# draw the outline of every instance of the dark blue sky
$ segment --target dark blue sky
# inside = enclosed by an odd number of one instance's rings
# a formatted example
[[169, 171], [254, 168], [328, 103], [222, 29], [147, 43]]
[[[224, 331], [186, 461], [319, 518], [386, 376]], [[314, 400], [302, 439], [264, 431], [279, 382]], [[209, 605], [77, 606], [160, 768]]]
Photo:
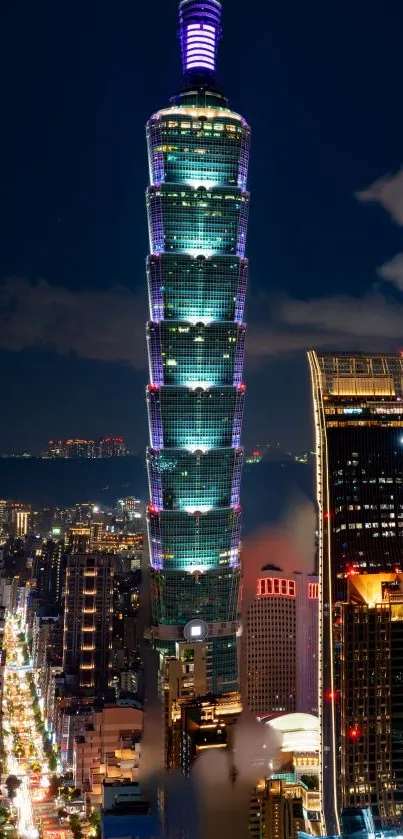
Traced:
[[[1, 131], [0, 246], [0, 387], [2, 395], [0, 450], [38, 449], [49, 436], [124, 434], [133, 448], [141, 451], [146, 441], [144, 320], [146, 316], [144, 259], [148, 249], [144, 194], [148, 177], [144, 125], [151, 112], [166, 105], [181, 83], [175, 0], [151, 0], [142, 4], [133, 0], [48, 0], [3, 0], [0, 10]], [[248, 390], [244, 437], [247, 446], [277, 440], [294, 451], [311, 444], [309, 385], [304, 349], [309, 345], [375, 350], [396, 348], [403, 343], [403, 271], [402, 240], [403, 210], [401, 75], [401, 38], [403, 14], [399, 1], [360, 0], [267, 2], [224, 0], [224, 37], [220, 52], [220, 78], [234, 110], [241, 111], [253, 127], [250, 184], [252, 199], [248, 246], [250, 260], [249, 349], [245, 374]]]

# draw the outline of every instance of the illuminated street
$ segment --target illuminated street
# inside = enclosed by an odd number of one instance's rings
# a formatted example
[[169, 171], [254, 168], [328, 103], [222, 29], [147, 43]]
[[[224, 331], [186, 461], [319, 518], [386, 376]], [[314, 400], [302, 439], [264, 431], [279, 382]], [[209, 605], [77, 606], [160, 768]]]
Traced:
[[49, 784], [49, 765], [44, 749], [43, 735], [39, 727], [43, 725], [38, 709], [35, 715], [31, 686], [29, 682], [29, 675], [31, 670], [20, 617], [7, 614], [5, 628], [5, 645], [7, 652], [3, 700], [4, 740], [7, 764], [7, 776], [14, 775], [21, 781], [13, 800], [18, 816], [17, 824], [19, 835], [27, 839], [36, 839], [39, 835], [38, 826], [35, 822], [35, 802], [43, 799]]

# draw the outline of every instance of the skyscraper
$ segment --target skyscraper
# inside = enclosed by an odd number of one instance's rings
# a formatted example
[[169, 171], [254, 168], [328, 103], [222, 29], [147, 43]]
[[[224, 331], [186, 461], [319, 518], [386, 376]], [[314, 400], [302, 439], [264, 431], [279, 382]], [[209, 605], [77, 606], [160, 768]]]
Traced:
[[65, 552], [65, 540], [62, 538], [57, 540], [51, 539], [44, 540], [41, 547], [35, 553], [33, 571], [36, 584], [36, 591], [38, 595], [43, 601], [54, 604], [60, 607], [62, 603], [67, 561], [67, 556]]
[[[312, 380], [316, 434], [317, 476], [317, 494], [319, 510], [319, 630], [320, 642], [319, 701], [322, 763], [321, 794], [326, 833], [331, 834], [339, 832], [341, 807], [343, 802], [341, 778], [346, 771], [346, 739], [340, 707], [342, 620], [341, 604], [347, 600], [347, 580], [353, 574], [374, 574], [397, 571], [401, 568], [403, 529], [403, 359], [396, 355], [370, 355], [320, 354], [310, 351], [309, 358]], [[351, 646], [343, 655], [356, 655]]]
[[304, 574], [285, 574], [280, 571], [273, 572], [273, 565], [263, 569], [256, 583], [256, 594], [248, 609], [244, 628], [246, 667], [246, 700], [250, 711], [258, 716], [284, 712], [290, 713], [294, 712], [317, 713], [317, 677], [318, 589], [317, 577]]
[[112, 627], [113, 605], [113, 586], [115, 559], [111, 554], [94, 553], [81, 555], [73, 554], [68, 558], [65, 599], [63, 651], [63, 666], [68, 682], [80, 693], [92, 696], [109, 686], [112, 675]]
[[150, 251], [147, 262], [150, 315], [147, 331], [150, 379], [147, 391], [150, 439], [147, 457], [150, 492], [148, 519], [150, 553], [153, 638], [158, 649], [173, 654], [175, 642], [183, 638], [184, 628], [192, 639], [207, 640], [207, 674], [209, 690], [216, 692], [237, 690], [236, 634], [237, 630], [240, 552], [240, 481], [243, 456], [240, 440], [245, 388], [242, 378], [245, 332], [243, 317], [248, 267], [245, 252], [249, 197], [246, 186], [251, 131], [243, 118], [229, 109], [215, 79], [217, 46], [221, 36], [221, 4], [216, 0], [184, 0], [178, 5], [184, 86], [169, 106], [153, 115], [147, 125], [150, 183], [147, 192]]
[[376, 827], [385, 828], [401, 825], [403, 810], [403, 574], [378, 573], [374, 574], [353, 574], [349, 576], [347, 601], [341, 605], [342, 617], [340, 700], [342, 722], [341, 733], [343, 764], [342, 784], [343, 802], [346, 807], [371, 807]]

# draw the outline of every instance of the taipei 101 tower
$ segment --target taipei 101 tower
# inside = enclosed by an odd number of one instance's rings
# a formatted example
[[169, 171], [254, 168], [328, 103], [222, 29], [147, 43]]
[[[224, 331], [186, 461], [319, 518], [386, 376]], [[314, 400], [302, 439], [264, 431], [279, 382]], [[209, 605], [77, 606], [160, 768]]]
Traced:
[[242, 117], [230, 110], [216, 79], [216, 57], [221, 34], [221, 4], [216, 0], [182, 0], [179, 5], [179, 31], [183, 70], [182, 87], [169, 106], [155, 113], [146, 124], [150, 179], [147, 195], [150, 253], [147, 260], [150, 319], [147, 326], [150, 383], [147, 389], [150, 443], [147, 453], [150, 498], [148, 520], [151, 582], [152, 638], [156, 648], [170, 656], [177, 641], [205, 641], [207, 648], [207, 686], [214, 694], [238, 689], [237, 647], [241, 512], [240, 485], [243, 455], [241, 432], [245, 390], [242, 377], [245, 339], [244, 308], [248, 268], [245, 252], [249, 199], [247, 187], [250, 129]]

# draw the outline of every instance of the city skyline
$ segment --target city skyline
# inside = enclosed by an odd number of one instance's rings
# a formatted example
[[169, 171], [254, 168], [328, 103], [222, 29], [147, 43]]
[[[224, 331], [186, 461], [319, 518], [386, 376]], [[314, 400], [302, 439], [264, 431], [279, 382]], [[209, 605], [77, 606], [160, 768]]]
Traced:
[[[213, 837], [291, 839], [320, 835], [371, 839], [403, 824], [403, 349], [400, 345], [403, 313], [403, 172], [399, 144], [403, 119], [389, 113], [398, 95], [397, 24], [371, 0], [364, 10], [308, 8], [247, 8], [234, 0], [156, 0], [153, 9], [110, 10], [108, 2], [33, 15], [28, 6], [21, 17], [6, 9], [4, 57], [23, 56], [4, 99], [10, 134], [4, 131], [5, 189], [0, 201], [0, 387], [4, 396], [0, 450], [25, 449], [23, 456], [2, 456], [0, 515], [0, 631], [1, 775], [15, 808], [3, 797], [5, 823], [15, 820], [17, 836], [48, 839], [55, 826], [60, 837], [111, 839], [133, 835], [173, 835]], [[148, 164], [140, 141], [145, 127]], [[102, 436], [109, 427], [122, 436]]]
[[[146, 183], [146, 157], [142, 142], [144, 121], [174, 89], [180, 67], [177, 46], [164, 35], [175, 26], [176, 3], [159, 0], [150, 8], [127, 7], [117, 15], [101, 0], [93, 17], [72, 0], [67, 14], [55, 6], [47, 19], [24, 3], [18, 21], [11, 9], [4, 14], [1, 57], [10, 66], [18, 53], [20, 70], [8, 84], [4, 104], [3, 159], [7, 160], [0, 207], [3, 244], [0, 262], [0, 307], [2, 312], [0, 386], [9, 398], [5, 400], [0, 445], [2, 451], [38, 450], [44, 438], [99, 436], [108, 428], [119, 429], [132, 449], [142, 450], [148, 433], [142, 395], [147, 378], [143, 334], [146, 311], [142, 255], [147, 251], [143, 193]], [[400, 330], [399, 259], [386, 267], [401, 250], [399, 114], [395, 104], [398, 100], [398, 26], [394, 26], [393, 12], [370, 2], [364, 9], [340, 6], [335, 16], [317, 0], [306, 10], [294, 1], [287, 10], [273, 6], [246, 10], [236, 1], [224, 9], [225, 32], [220, 75], [229, 97], [255, 126], [250, 186], [254, 196], [249, 254], [254, 262], [246, 317], [250, 325], [245, 377], [248, 385], [244, 440], [249, 447], [278, 438], [287, 449], [309, 449], [311, 437], [308, 372], [302, 347], [344, 342], [345, 348], [398, 349]], [[149, 61], [148, 38], [136, 38], [137, 31], [151, 33], [157, 61]], [[290, 392], [300, 407], [298, 425], [288, 407]], [[374, 191], [364, 191], [385, 174], [391, 179]], [[271, 340], [277, 356], [265, 361], [267, 340]], [[377, 195], [382, 205], [364, 203], [355, 197], [357, 191], [365, 201]], [[147, 85], [142, 82], [147, 65]]]

